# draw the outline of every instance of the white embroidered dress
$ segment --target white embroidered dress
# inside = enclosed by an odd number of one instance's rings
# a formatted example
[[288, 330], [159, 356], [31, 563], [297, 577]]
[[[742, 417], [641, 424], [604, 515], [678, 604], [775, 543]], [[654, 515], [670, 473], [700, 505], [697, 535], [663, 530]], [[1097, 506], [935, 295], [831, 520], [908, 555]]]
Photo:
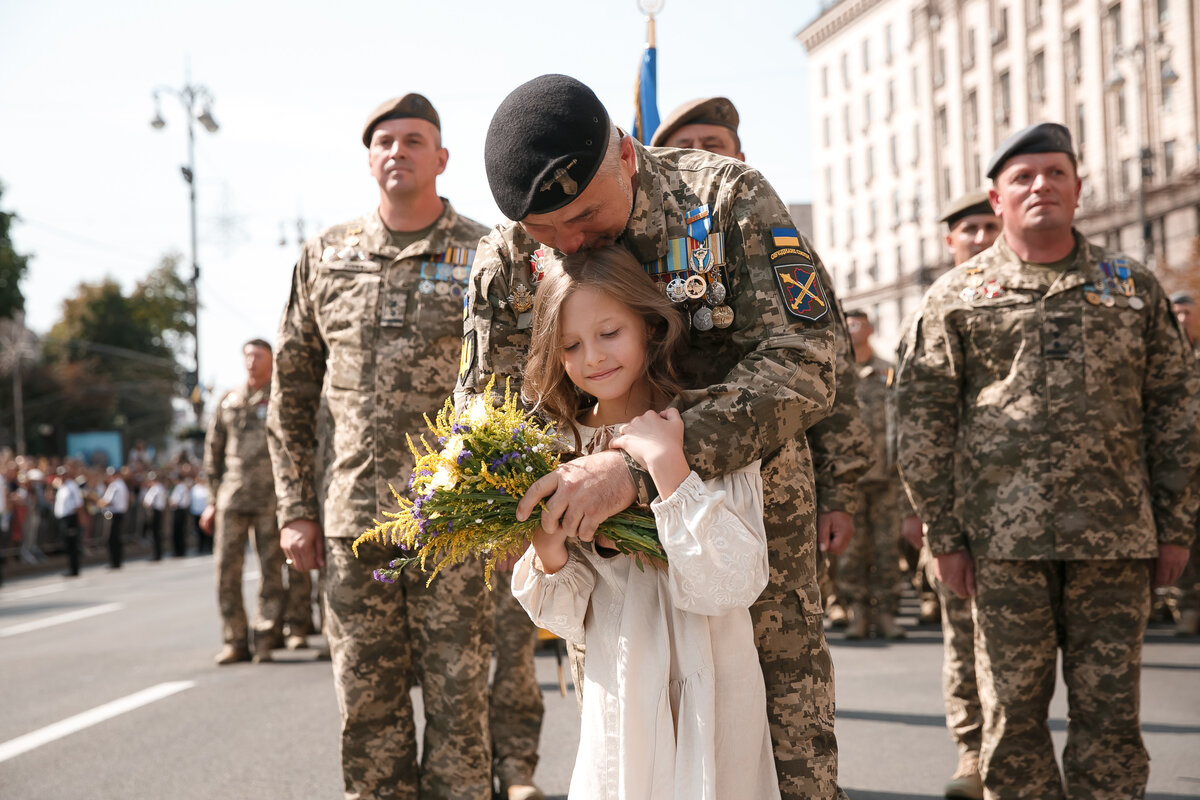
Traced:
[[[574, 800], [775, 800], [779, 795], [766, 714], [765, 690], [748, 609], [768, 582], [768, 564], [759, 461], [743, 469], [706, 483], [693, 471], [672, 495], [652, 504], [660, 539], [669, 557], [669, 569], [639, 568], [629, 556], [602, 557], [590, 545], [570, 546], [567, 564], [552, 576], [538, 570], [531, 546], [516, 565], [512, 592], [537, 624], [569, 641], [587, 644], [580, 742], [568, 796]], [[584, 440], [601, 432], [584, 427]]]

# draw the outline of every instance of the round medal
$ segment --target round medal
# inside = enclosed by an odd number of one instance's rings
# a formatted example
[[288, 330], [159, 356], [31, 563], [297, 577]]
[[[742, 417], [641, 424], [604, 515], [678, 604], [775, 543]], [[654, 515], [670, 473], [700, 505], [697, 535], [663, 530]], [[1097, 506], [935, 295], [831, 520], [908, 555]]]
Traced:
[[707, 283], [703, 277], [697, 275], [693, 275], [686, 280], [685, 287], [686, 296], [692, 300], [696, 300], [704, 297], [707, 291]]
[[727, 328], [732, 324], [734, 317], [732, 309], [728, 306], [723, 305], [719, 305], [712, 309], [712, 320], [715, 327], [720, 328]]
[[419, 292], [423, 294], [432, 294], [435, 290], [435, 286], [434, 282], [428, 279], [423, 279], [418, 285]]
[[1114, 298], [1116, 306], [1120, 308], [1124, 308], [1128, 306], [1128, 300], [1125, 296], [1121, 294], [1116, 294]]
[[1090, 304], [1096, 306], [1100, 304], [1100, 295], [1094, 291], [1085, 291], [1084, 296], [1085, 300]]
[[961, 299], [965, 302], [971, 302], [977, 293], [975, 288], [968, 286], [963, 289], [960, 293]]
[[706, 300], [710, 305], [717, 306], [721, 305], [726, 298], [726, 288], [722, 283], [717, 282], [709, 284], [706, 295]]
[[705, 306], [698, 309], [692, 317], [693, 326], [700, 331], [707, 331], [712, 329], [714, 325], [714, 319], [712, 310]]
[[352, 246], [359, 244], [359, 237], [356, 235], [352, 235], [347, 237], [345, 241], [345, 245]]
[[436, 276], [438, 280], [445, 280], [449, 279], [452, 271], [450, 265], [444, 263], [440, 263], [437, 265]]
[[1101, 296], [1101, 302], [1105, 307], [1110, 308], [1114, 307], [1116, 303], [1115, 298], [1110, 294], [1106, 292]]
[[322, 253], [321, 260], [326, 262], [334, 260], [337, 253], [337, 249], [331, 245], [325, 247]]
[[450, 288], [450, 284], [446, 282], [440, 281], [435, 283], [435, 293], [441, 295], [445, 295], [449, 293]]
[[666, 293], [669, 299], [675, 303], [682, 303], [686, 301], [687, 297], [686, 286], [685, 281], [681, 278], [674, 278], [666, 285]]
[[452, 269], [452, 275], [453, 279], [460, 282], [465, 281], [468, 275], [467, 269], [462, 266], [457, 266]]
[[969, 285], [973, 287], [981, 287], [984, 283], [984, 279], [978, 275], [974, 275], [968, 282]]
[[1135, 295], [1128, 298], [1129, 307], [1135, 310], [1142, 310], [1145, 306], [1145, 302], [1139, 297]]

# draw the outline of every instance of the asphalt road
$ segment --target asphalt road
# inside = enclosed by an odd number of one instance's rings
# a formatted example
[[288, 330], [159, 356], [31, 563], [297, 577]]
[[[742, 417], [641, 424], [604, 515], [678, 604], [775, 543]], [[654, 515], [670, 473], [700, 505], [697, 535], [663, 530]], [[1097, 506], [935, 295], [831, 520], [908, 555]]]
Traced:
[[[211, 558], [192, 558], [154, 563], [134, 560], [118, 573], [91, 567], [77, 580], [48, 575], [7, 581], [0, 592], [0, 796], [7, 799], [159, 800], [340, 797], [336, 708], [329, 663], [315, 660], [315, 650], [278, 653], [276, 663], [215, 668], [212, 659], [220, 644]], [[831, 633], [837, 677], [841, 783], [854, 800], [908, 800], [935, 798], [954, 766], [955, 752], [942, 724], [940, 692], [941, 634], [935, 629], [913, 629], [910, 640], [898, 644], [848, 643]], [[1149, 798], [1200, 797], [1200, 640], [1176, 641], [1164, 627], [1148, 633], [1143, 684], [1144, 735], [1153, 760]], [[559, 696], [554, 655], [543, 651], [537, 660], [547, 708], [537, 780], [551, 797], [564, 798], [577, 743], [578, 716], [573, 695]], [[1052, 726], [1060, 751], [1065, 733], [1065, 701], [1061, 689], [1052, 706]]]

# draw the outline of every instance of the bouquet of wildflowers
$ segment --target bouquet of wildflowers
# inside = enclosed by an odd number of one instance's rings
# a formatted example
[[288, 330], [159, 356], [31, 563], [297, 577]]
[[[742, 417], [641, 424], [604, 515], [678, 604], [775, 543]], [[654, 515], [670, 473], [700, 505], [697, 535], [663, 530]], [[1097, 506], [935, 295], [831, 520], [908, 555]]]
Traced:
[[[482, 396], [459, 414], [449, 399], [433, 421], [424, 417], [437, 443], [436, 449], [421, 435], [422, 453], [407, 436], [416, 464], [408, 485], [412, 498], [402, 497], [390, 485], [400, 510], [385, 513], [389, 521], [376, 523], [354, 541], [354, 551], [365, 540], [398, 545], [405, 553], [374, 572], [375, 579], [392, 584], [404, 567], [416, 564], [433, 578], [445, 567], [476, 557], [486, 559], [485, 580], [488, 584], [498, 560], [523, 553], [539, 524], [537, 513], [524, 522], [516, 520], [516, 505], [534, 482], [559, 466], [562, 443], [548, 425], [541, 425], [519, 406], [518, 399], [506, 382], [504, 401], [498, 407], [492, 402], [493, 376]], [[666, 556], [658, 539], [653, 515], [629, 509], [600, 524], [597, 533], [608, 537], [619, 552], [666, 562]]]

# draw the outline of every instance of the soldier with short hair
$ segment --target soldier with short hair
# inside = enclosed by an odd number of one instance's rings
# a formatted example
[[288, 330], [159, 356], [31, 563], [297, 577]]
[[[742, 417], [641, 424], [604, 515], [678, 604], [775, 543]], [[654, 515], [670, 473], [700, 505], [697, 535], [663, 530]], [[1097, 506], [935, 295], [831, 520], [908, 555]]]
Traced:
[[[270, 344], [261, 339], [252, 339], [242, 347], [247, 383], [226, 393], [213, 412], [204, 444], [204, 470], [211, 486], [208, 505], [200, 519], [201, 530], [214, 533], [219, 607], [222, 621], [223, 647], [214, 659], [219, 666], [253, 659], [257, 663], [272, 661], [271, 649], [279, 644], [285, 601], [283, 578], [284, 556], [279, 545], [276, 519], [276, 500], [267, 447], [266, 414], [271, 385], [272, 353]], [[249, 631], [243, 599], [243, 574], [246, 546], [251, 537], [259, 559], [260, 573], [257, 609], [252, 627]]]
[[[1186, 563], [1196, 516], [1197, 398], [1190, 390], [1187, 346], [1154, 274], [1124, 254], [1091, 244], [1072, 227], [1081, 187], [1069, 133], [1063, 125], [1042, 122], [1017, 132], [1001, 143], [988, 164], [989, 199], [1005, 229], [992, 247], [939, 278], [925, 296], [899, 371], [897, 388], [900, 464], [905, 483], [924, 524], [939, 578], [960, 596], [975, 596], [976, 664], [983, 715], [981, 769], [986, 798], [1130, 798], [1144, 796], [1150, 764], [1139, 726], [1141, 647], [1149, 613], [1150, 585], [1176, 581]], [[1070, 716], [1062, 773], [1057, 766], [1047, 718], [1060, 648]]]
[[[1194, 637], [1200, 634], [1200, 518], [1197, 522], [1197, 535], [1193, 540], [1190, 557], [1184, 573], [1176, 584], [1179, 594], [1176, 604], [1177, 615], [1175, 634], [1182, 637]], [[1198, 392], [1200, 392], [1200, 349], [1196, 346], [1200, 337], [1200, 317], [1193, 295], [1185, 291], [1179, 291], [1171, 295], [1170, 299], [1172, 311], [1192, 348], [1193, 359], [1192, 366]]]
[[[492, 373], [519, 381], [530, 341], [532, 298], [542, 274], [564, 255], [617, 243], [629, 249], [677, 306], [690, 328], [690, 345], [680, 361], [684, 391], [685, 450], [690, 464], [702, 477], [720, 475], [762, 458], [772, 582], [751, 610], [767, 688], [771, 734], [783, 797], [834, 798], [837, 771], [832, 664], [822, 627], [822, 609], [815, 574], [817, 543], [812, 459], [803, 432], [827, 415], [833, 400], [836, 306], [809, 241], [794, 229], [786, 208], [761, 174], [735, 160], [703, 152], [642, 146], [615, 127], [595, 94], [579, 81], [562, 75], [544, 75], [520, 86], [506, 97], [492, 118], [484, 149], [490, 187], [501, 211], [513, 221], [497, 227], [481, 241], [468, 298], [457, 401], [482, 391]], [[649, 504], [653, 482], [618, 451], [606, 451], [572, 460], [530, 487], [517, 513], [528, 516], [543, 499], [542, 528], [590, 541], [600, 522], [636, 502]]]
[[[491, 638], [491, 605], [484, 586], [482, 565], [474, 560], [443, 570], [429, 586], [420, 570], [407, 571], [395, 586], [372, 580], [372, 570], [395, 557], [395, 549], [368, 543], [353, 554], [352, 541], [393, 505], [389, 483], [401, 490], [414, 465], [404, 434], [421, 432], [424, 414], [440, 407], [452, 391], [461, 339], [463, 296], [483, 225], [459, 215], [437, 192], [436, 181], [448, 165], [437, 112], [426, 97], [413, 93], [384, 102], [369, 115], [361, 136], [379, 193], [378, 208], [362, 218], [332, 227], [306, 242], [294, 270], [290, 294], [280, 323], [269, 423], [283, 549], [299, 570], [322, 567], [326, 634], [330, 643], [341, 722], [341, 758], [345, 798], [443, 798], [491, 800], [492, 776], [488, 726], [488, 674]], [[315, 484], [318, 413], [328, 431], [328, 457], [320, 493]], [[425, 722], [422, 756], [419, 765], [411, 687], [421, 685]]]

